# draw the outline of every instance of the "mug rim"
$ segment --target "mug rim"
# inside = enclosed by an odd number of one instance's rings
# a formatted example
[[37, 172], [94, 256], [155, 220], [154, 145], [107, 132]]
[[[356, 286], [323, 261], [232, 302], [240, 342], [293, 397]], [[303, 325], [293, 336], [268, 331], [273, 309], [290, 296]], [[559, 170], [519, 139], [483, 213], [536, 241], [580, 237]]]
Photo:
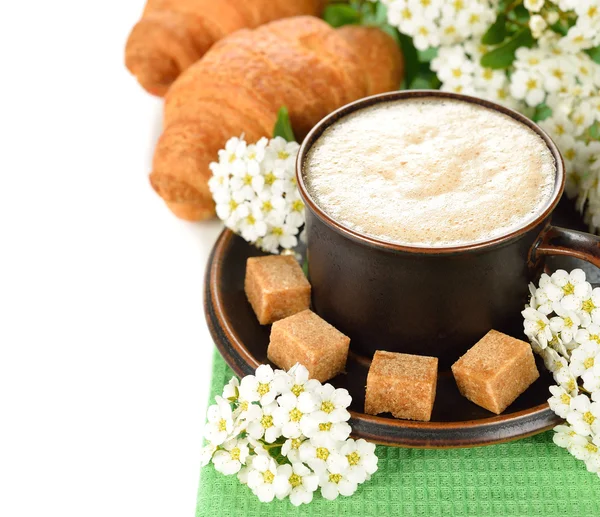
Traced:
[[[295, 165], [298, 190], [306, 206], [326, 225], [346, 237], [372, 247], [394, 251], [423, 254], [449, 254], [482, 249], [495, 246], [518, 238], [537, 226], [552, 214], [562, 195], [565, 185], [565, 175], [563, 158], [555, 143], [543, 129], [527, 117], [512, 109], [493, 102], [468, 95], [436, 90], [399, 90], [366, 97], [342, 106], [319, 121], [309, 132], [300, 146]], [[359, 110], [380, 103], [422, 97], [430, 97], [456, 100], [479, 105], [506, 115], [525, 125], [541, 137], [553, 156], [556, 166], [554, 191], [538, 214], [529, 222], [506, 234], [490, 239], [463, 245], [444, 247], [399, 244], [370, 236], [347, 227], [326, 213], [310, 195], [304, 181], [303, 168], [309, 150], [327, 128], [333, 125], [341, 118]]]

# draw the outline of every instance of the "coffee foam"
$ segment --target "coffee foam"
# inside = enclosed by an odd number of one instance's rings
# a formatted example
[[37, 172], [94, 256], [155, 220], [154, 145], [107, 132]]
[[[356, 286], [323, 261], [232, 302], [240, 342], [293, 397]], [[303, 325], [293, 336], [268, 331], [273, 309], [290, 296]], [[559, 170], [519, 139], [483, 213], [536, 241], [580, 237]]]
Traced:
[[554, 158], [542, 138], [525, 125], [502, 113], [472, 103], [431, 97], [380, 103], [345, 116], [323, 132], [308, 153], [303, 172], [308, 191], [315, 201], [329, 216], [359, 233], [396, 244], [442, 247], [465, 245], [488, 240], [508, 234], [530, 222], [547, 203], [554, 189], [556, 170]]

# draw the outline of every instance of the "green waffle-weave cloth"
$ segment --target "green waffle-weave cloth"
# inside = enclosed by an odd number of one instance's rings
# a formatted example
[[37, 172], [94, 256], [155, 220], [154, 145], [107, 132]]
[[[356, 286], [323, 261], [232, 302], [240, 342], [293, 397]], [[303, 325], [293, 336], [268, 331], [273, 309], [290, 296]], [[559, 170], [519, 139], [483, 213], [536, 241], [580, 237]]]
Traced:
[[[326, 501], [317, 491], [312, 503], [295, 508], [288, 500], [260, 503], [247, 486], [240, 484], [236, 476], [223, 476], [210, 465], [201, 470], [197, 502], [196, 517], [270, 517], [293, 516], [393, 517], [401, 516], [445, 517], [462, 516], [485, 517], [600, 517], [600, 477], [586, 471], [585, 465], [552, 443], [552, 431], [506, 444], [466, 449], [430, 450], [378, 446], [376, 451], [379, 459], [378, 471], [350, 497], [339, 497], [333, 501]], [[233, 374], [219, 354], [215, 352], [211, 385], [211, 403], [215, 394], [219, 394]]]

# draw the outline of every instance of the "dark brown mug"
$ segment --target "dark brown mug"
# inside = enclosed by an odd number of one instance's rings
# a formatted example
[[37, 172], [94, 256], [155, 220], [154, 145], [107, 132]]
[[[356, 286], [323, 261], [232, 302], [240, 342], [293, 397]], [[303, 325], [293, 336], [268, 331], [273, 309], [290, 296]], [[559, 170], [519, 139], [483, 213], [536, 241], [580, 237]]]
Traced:
[[[537, 278], [543, 268], [545, 255], [567, 255], [583, 259], [600, 268], [600, 238], [589, 234], [550, 226], [551, 216], [563, 192], [565, 179], [564, 164], [558, 149], [546, 133], [528, 118], [510, 109], [488, 101], [453, 93], [414, 90], [388, 93], [366, 98], [342, 107], [319, 122], [306, 137], [299, 151], [296, 168], [299, 190], [306, 205], [306, 222], [309, 274], [312, 287], [314, 311], [351, 338], [351, 351], [371, 358], [376, 349], [439, 357], [441, 368], [447, 368], [492, 328], [519, 337], [524, 337], [521, 312], [528, 300], [528, 283]], [[346, 115], [377, 103], [417, 97], [430, 97], [461, 100], [493, 109], [511, 117], [532, 129], [545, 141], [556, 162], [556, 176], [553, 194], [535, 220], [506, 235], [483, 242], [447, 248], [434, 248], [399, 245], [367, 236], [346, 227], [326, 214], [311, 197], [304, 182], [303, 167], [308, 151], [324, 130]]]

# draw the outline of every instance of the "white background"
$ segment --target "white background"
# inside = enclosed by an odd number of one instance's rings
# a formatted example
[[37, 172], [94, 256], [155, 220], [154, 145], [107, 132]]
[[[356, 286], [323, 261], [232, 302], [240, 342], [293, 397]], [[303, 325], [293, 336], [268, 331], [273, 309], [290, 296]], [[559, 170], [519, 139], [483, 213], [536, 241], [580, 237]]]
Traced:
[[0, 515], [5, 516], [193, 516], [199, 472], [199, 452], [209, 381], [213, 344], [207, 330], [202, 309], [203, 273], [207, 256], [220, 228], [217, 223], [193, 224], [175, 219], [151, 189], [147, 179], [153, 147], [160, 130], [161, 102], [145, 93], [123, 67], [123, 49], [128, 32], [141, 13], [144, 0], [64, 1], [8, 1], [0, 3]]

